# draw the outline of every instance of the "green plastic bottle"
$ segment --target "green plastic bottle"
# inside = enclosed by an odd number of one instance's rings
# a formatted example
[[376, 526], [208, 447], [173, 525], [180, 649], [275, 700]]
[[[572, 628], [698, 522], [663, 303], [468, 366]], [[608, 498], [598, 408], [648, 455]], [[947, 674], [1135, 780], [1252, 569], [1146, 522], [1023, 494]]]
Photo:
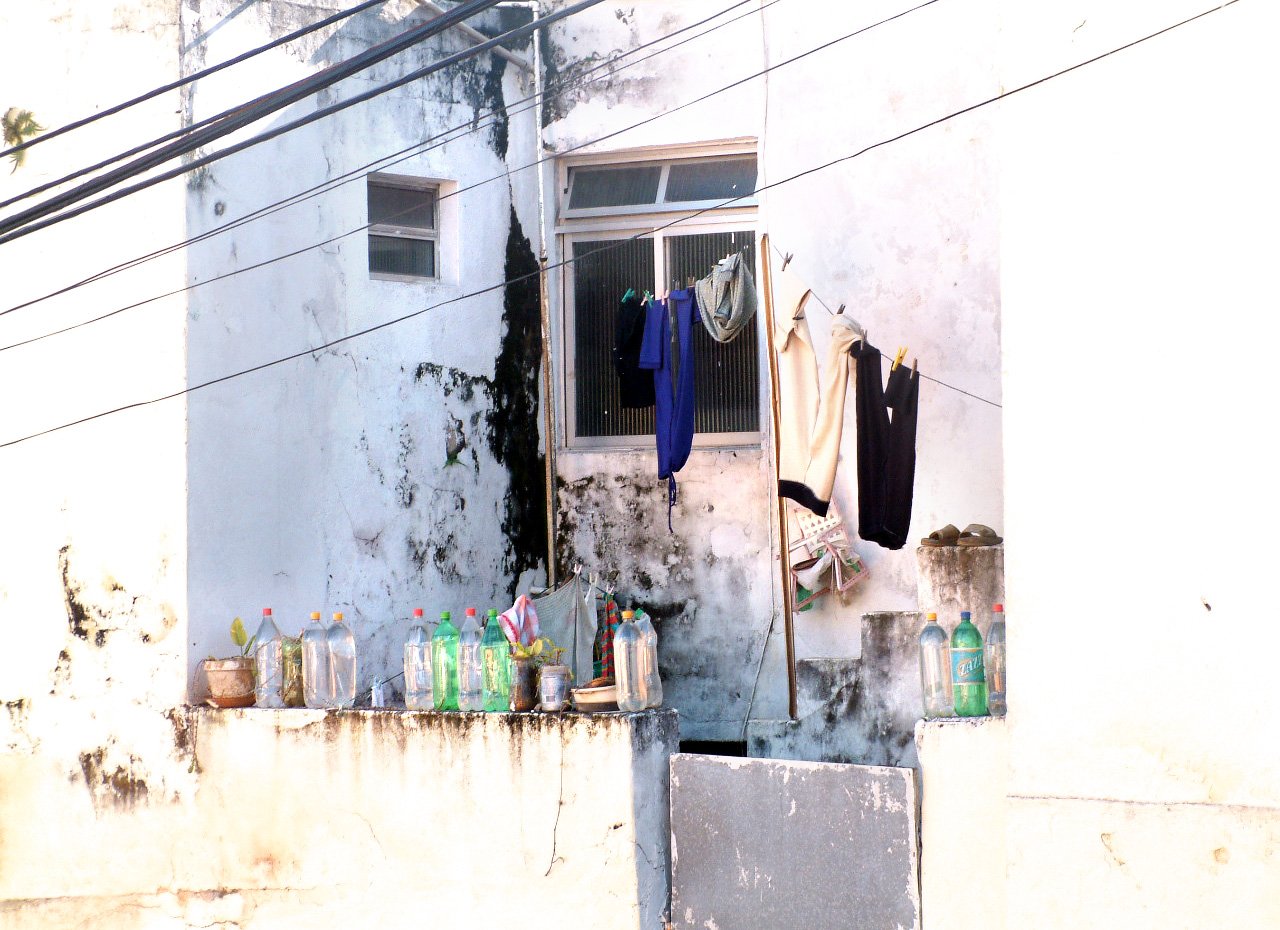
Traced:
[[497, 609], [489, 609], [484, 635], [481, 642], [482, 688], [483, 710], [487, 712], [507, 712], [510, 708], [510, 671], [509, 667], [510, 645], [500, 626]]
[[435, 709], [442, 711], [457, 711], [459, 707], [458, 653], [459, 633], [458, 628], [452, 624], [450, 612], [446, 611], [441, 613], [440, 622], [432, 636], [433, 694]]
[[984, 653], [981, 632], [972, 624], [970, 611], [962, 611], [961, 621], [952, 634], [950, 651], [952, 674], [954, 710], [957, 716], [982, 716], [988, 714], [987, 693], [983, 661]]

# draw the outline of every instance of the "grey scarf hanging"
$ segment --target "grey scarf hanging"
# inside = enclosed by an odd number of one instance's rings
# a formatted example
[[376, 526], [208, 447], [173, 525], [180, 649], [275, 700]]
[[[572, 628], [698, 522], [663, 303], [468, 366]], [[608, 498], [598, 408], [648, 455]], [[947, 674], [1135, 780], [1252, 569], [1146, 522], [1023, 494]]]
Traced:
[[710, 274], [695, 284], [697, 301], [705, 327], [716, 342], [727, 343], [733, 340], [757, 310], [757, 298], [755, 285], [743, 254], [739, 252], [718, 262]]

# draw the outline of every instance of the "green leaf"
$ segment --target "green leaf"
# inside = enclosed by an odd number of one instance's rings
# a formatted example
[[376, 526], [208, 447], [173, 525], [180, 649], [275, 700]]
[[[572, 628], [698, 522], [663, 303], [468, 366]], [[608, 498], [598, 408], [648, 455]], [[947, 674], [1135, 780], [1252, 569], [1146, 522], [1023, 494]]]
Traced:
[[231, 625], [231, 638], [233, 643], [242, 650], [248, 641], [248, 635], [241, 618], [236, 616]]

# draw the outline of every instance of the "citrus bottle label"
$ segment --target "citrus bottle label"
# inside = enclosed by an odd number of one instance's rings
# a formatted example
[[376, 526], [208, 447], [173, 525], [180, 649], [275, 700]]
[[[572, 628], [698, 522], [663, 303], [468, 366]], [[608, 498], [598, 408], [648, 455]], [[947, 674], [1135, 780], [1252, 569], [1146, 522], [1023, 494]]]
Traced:
[[983, 648], [955, 648], [951, 649], [952, 679], [955, 685], [984, 683], [985, 679], [983, 659]]

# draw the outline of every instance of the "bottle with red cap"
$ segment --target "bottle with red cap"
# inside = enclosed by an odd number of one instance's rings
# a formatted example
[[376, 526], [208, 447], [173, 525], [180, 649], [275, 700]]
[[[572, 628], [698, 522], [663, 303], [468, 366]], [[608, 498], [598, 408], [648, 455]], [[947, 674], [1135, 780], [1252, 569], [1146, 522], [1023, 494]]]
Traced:
[[483, 682], [481, 648], [483, 635], [478, 620], [477, 609], [472, 607], [466, 609], [464, 622], [459, 634], [457, 667], [458, 671], [458, 708], [463, 711], [483, 711]]
[[262, 609], [262, 621], [254, 638], [255, 686], [255, 705], [261, 708], [280, 708], [285, 706], [283, 691], [283, 638], [272, 617], [272, 607]]
[[993, 606], [993, 615], [985, 643], [985, 672], [987, 685], [989, 713], [993, 716], [1005, 716], [1007, 709], [1006, 682], [1005, 678], [1006, 656], [1006, 631], [1003, 605], [998, 603]]
[[433, 706], [433, 688], [431, 658], [431, 633], [427, 631], [423, 608], [414, 608], [413, 619], [404, 647], [405, 704], [409, 710], [430, 710]]

